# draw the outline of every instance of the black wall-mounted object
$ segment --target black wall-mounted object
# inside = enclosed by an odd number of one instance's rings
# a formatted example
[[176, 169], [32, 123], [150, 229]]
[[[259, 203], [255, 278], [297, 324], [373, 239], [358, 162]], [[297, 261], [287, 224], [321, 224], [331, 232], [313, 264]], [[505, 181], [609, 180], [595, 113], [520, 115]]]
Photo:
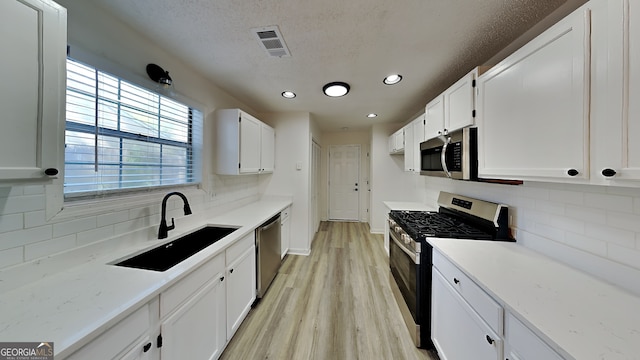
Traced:
[[171, 86], [172, 82], [172, 78], [169, 76], [169, 72], [164, 70], [163, 68], [158, 65], [154, 64], [148, 64], [146, 67], [146, 71], [150, 79], [162, 85], [167, 87]]

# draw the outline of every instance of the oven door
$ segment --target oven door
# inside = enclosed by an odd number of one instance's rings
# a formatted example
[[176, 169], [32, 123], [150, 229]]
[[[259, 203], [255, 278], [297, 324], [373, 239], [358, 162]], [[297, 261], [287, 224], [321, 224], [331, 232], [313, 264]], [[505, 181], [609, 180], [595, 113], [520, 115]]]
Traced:
[[403, 300], [412, 316], [415, 323], [419, 325], [418, 318], [418, 276], [420, 265], [420, 259], [419, 255], [404, 247], [402, 242], [398, 239], [394, 233], [390, 231], [389, 252], [389, 259], [391, 274], [393, 279], [397, 286], [403, 299], [397, 299], [397, 301]]

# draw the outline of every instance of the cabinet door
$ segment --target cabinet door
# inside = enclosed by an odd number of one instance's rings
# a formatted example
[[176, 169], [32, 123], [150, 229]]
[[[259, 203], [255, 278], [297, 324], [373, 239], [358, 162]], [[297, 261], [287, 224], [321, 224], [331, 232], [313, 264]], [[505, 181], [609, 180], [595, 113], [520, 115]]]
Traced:
[[247, 250], [228, 267], [227, 274], [226, 288], [227, 310], [227, 319], [226, 324], [227, 339], [230, 339], [237, 330], [248, 313], [256, 297], [256, 262], [255, 245]]
[[241, 113], [240, 130], [240, 173], [257, 173], [260, 171], [261, 151], [261, 145], [260, 141], [261, 133], [261, 122], [253, 117], [245, 113]]
[[290, 245], [290, 230], [291, 227], [288, 213], [285, 217], [285, 211], [289, 212], [289, 207], [282, 212], [281, 217], [281, 260], [286, 255], [289, 249]]
[[587, 179], [589, 175], [588, 167], [589, 113], [589, 43], [590, 14], [587, 9], [581, 8], [568, 16], [485, 73], [478, 80], [479, 89], [476, 121], [478, 125], [479, 177], [490, 178], [556, 180]]
[[594, 3], [592, 29], [593, 47], [592, 116], [592, 177], [595, 183], [629, 186], [637, 186], [640, 179], [640, 106], [638, 100], [640, 96], [640, 18], [640, 2], [617, 0], [616, 1], [598, 2]]
[[444, 96], [440, 95], [427, 104], [425, 108], [425, 118], [426, 122], [425, 127], [425, 141], [436, 137], [440, 135], [444, 128]]
[[513, 360], [534, 360], [538, 359], [553, 360], [564, 360], [561, 356], [553, 350], [521, 322], [509, 313], [506, 318], [505, 325], [505, 345], [506, 353], [509, 354], [506, 359]]
[[40, 0], [5, 0], [0, 3], [0, 47], [3, 51], [2, 64], [3, 68], [9, 70], [3, 72], [1, 89], [0, 106], [2, 110], [2, 130], [0, 134], [0, 180], [13, 179], [33, 179], [49, 177], [44, 173], [55, 175], [61, 168], [64, 127], [62, 123], [64, 114], [66, 66], [66, 10], [50, 1]]
[[394, 149], [396, 153], [400, 153], [404, 151], [405, 144], [404, 129], [399, 129], [394, 135], [394, 140], [395, 142]]
[[160, 353], [162, 359], [204, 359], [209, 360], [218, 358], [226, 342], [225, 309], [225, 294], [224, 277], [221, 275], [210, 282], [171, 316], [161, 324], [161, 331], [163, 342]]
[[475, 95], [474, 81], [476, 77], [476, 70], [474, 70], [455, 83], [444, 92], [445, 122], [445, 128], [450, 132], [460, 129], [464, 127], [474, 125]]
[[414, 145], [412, 150], [413, 154], [413, 166], [414, 172], [419, 173], [420, 171], [420, 164], [421, 160], [420, 149], [420, 143], [425, 141], [424, 136], [424, 131], [425, 125], [424, 115], [425, 114], [421, 115], [413, 121], [413, 131]]
[[260, 172], [267, 173], [273, 172], [274, 168], [275, 146], [275, 130], [271, 127], [265, 124], [262, 124], [261, 129], [261, 137], [260, 168], [261, 168]]
[[118, 359], [121, 360], [153, 360], [154, 358], [156, 348], [148, 335], [135, 345], [135, 347]]
[[404, 154], [404, 171], [411, 172], [415, 171], [414, 162], [414, 154], [413, 150], [415, 147], [413, 131], [413, 125], [414, 124], [410, 123], [403, 128], [404, 134], [405, 145]]
[[432, 339], [441, 359], [446, 360], [468, 359], [481, 360], [502, 360], [503, 342], [478, 315], [460, 295], [456, 293], [435, 268], [432, 274], [432, 320], [431, 325]]

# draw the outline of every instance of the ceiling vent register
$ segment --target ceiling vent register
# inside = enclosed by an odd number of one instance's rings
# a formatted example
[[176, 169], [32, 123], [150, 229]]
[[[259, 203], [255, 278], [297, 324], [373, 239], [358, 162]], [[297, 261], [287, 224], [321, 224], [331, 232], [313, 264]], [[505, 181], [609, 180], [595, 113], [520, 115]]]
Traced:
[[290, 57], [291, 55], [289, 50], [277, 26], [268, 26], [270, 27], [253, 28], [251, 30], [254, 35], [259, 42], [261, 47], [266, 51], [269, 56], [276, 57]]

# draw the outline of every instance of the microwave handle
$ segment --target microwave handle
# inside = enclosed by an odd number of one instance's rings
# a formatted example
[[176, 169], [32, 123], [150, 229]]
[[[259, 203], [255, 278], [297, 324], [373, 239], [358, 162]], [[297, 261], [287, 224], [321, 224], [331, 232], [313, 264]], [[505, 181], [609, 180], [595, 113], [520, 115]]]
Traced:
[[451, 174], [447, 167], [446, 160], [446, 156], [447, 148], [451, 141], [451, 137], [447, 136], [448, 137], [443, 137], [442, 139], [444, 143], [441, 154], [441, 159], [442, 167], [444, 172], [448, 178], [451, 178]]

